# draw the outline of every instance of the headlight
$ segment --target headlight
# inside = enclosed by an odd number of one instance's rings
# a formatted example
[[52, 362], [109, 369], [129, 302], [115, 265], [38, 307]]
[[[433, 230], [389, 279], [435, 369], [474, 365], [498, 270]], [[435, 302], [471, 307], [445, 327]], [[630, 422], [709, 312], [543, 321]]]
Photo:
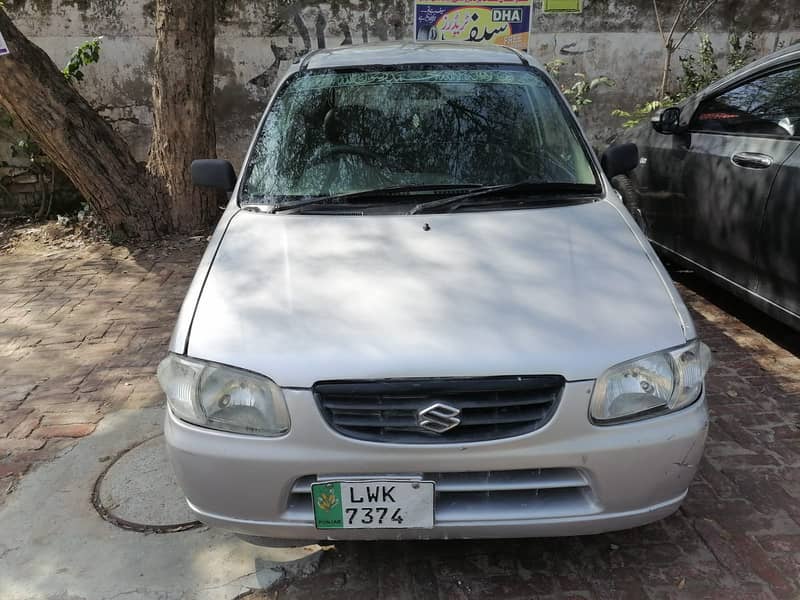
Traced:
[[158, 380], [166, 395], [169, 406], [176, 416], [191, 423], [219, 430], [265, 436], [278, 436], [288, 431], [290, 424], [288, 410], [281, 389], [269, 379], [248, 372], [225, 366], [169, 354], [158, 366]]
[[593, 420], [599, 422], [623, 421], [652, 414], [660, 414], [681, 409], [697, 400], [702, 390], [704, 378], [711, 361], [710, 349], [704, 344], [696, 340], [685, 346], [642, 357], [610, 368], [597, 381], [592, 396], [590, 412]]

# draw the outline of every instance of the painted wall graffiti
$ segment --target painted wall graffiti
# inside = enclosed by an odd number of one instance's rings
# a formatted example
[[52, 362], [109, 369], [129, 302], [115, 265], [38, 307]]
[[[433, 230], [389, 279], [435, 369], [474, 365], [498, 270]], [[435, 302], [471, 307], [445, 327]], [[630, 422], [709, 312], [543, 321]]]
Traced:
[[[419, 37], [414, 30], [414, 0], [216, 0], [218, 8], [215, 109], [217, 114], [219, 154], [236, 162], [242, 159], [271, 91], [292, 60], [313, 50], [344, 45]], [[62, 66], [79, 42], [104, 34], [102, 61], [88, 71], [80, 91], [110, 119], [132, 146], [137, 157], [146, 158], [152, 129], [151, 80], [154, 40], [154, 0], [6, 0], [5, 8], [17, 25]], [[584, 0], [582, 14], [544, 14], [541, 0], [533, 0], [528, 50], [544, 62], [557, 58], [566, 61], [563, 72], [613, 76], [619, 85], [603, 90], [581, 116], [592, 137], [600, 146], [619, 128], [619, 119], [611, 116], [611, 109], [645, 101], [656, 87], [663, 58], [663, 40], [655, 27], [651, 0]], [[800, 39], [800, 2], [796, 0], [771, 0], [767, 3], [718, 0], [701, 29], [711, 34], [716, 48], [726, 47], [728, 31], [759, 31], [758, 54], [764, 54]], [[491, 31], [493, 38], [503, 35], [493, 19], [475, 32], [481, 38]], [[426, 38], [431, 38], [431, 28], [442, 16], [437, 8], [425, 13], [437, 19], [428, 25]], [[658, 0], [664, 10], [674, 10], [676, 2]], [[441, 22], [446, 31], [464, 20], [457, 21]], [[515, 34], [517, 16], [506, 19]], [[687, 48], [700, 36], [691, 36]], [[468, 38], [473, 27], [462, 30]], [[457, 5], [465, 0], [440, 3]]]
[[412, 37], [414, 1], [410, 0], [365, 0], [358, 2], [339, 2], [308, 4], [299, 3], [291, 5], [277, 11], [275, 24], [276, 33], [284, 33], [286, 41], [273, 38], [269, 41], [273, 61], [266, 70], [249, 80], [249, 84], [270, 90], [287, 64], [313, 50], [360, 43], [407, 39]]

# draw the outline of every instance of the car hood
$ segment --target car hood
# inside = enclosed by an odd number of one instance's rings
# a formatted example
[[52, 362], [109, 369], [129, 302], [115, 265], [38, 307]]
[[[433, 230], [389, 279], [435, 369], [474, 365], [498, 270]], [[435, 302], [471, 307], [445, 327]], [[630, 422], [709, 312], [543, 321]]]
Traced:
[[242, 211], [232, 218], [206, 279], [191, 326], [187, 350], [188, 355], [259, 372], [285, 387], [309, 387], [318, 381], [418, 377], [560, 374], [570, 380], [595, 379], [608, 367], [631, 358], [684, 343], [683, 327], [666, 285], [614, 204], [605, 202], [541, 209], [407, 216], [279, 215]]

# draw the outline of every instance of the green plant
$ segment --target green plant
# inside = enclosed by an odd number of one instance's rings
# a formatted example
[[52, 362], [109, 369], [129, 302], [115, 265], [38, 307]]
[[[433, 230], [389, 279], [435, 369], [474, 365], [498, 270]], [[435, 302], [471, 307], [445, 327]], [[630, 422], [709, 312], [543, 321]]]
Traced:
[[[664, 98], [670, 95], [672, 91], [669, 89], [673, 58], [689, 34], [694, 32], [701, 19], [712, 9], [718, 0], [710, 0], [703, 9], [698, 10], [697, 1], [683, 0], [677, 6], [677, 11], [671, 27], [663, 20], [659, 10], [657, 0], [653, 0], [653, 4], [658, 30], [662, 38], [665, 52], [664, 63], [662, 70], [659, 97]], [[685, 27], [682, 35], [676, 40], [678, 33], [678, 27], [684, 18], [688, 18], [693, 11], [697, 11], [690, 23]]]
[[[22, 174], [34, 175], [41, 186], [41, 194], [36, 218], [45, 218], [49, 213], [52, 205], [55, 183], [55, 167], [35, 141], [26, 134], [13, 140], [9, 147], [11, 159], [19, 159], [12, 164], [6, 161], [0, 161], [0, 167], [9, 167], [22, 169]], [[3, 112], [0, 116], [0, 123], [7, 130], [13, 123], [8, 113]], [[6, 133], [6, 137], [14, 137]], [[5, 192], [10, 193], [5, 188]]]
[[547, 73], [550, 74], [553, 79], [558, 80], [560, 75], [560, 68], [566, 64], [565, 60], [559, 59], [553, 59], [552, 61], [545, 63], [544, 67]]
[[730, 33], [728, 42], [730, 49], [728, 59], [728, 67], [727, 72], [731, 73], [741, 68], [752, 61], [757, 56], [757, 50], [755, 44], [756, 36], [754, 32], [749, 32], [743, 36], [735, 33]]
[[[634, 127], [656, 110], [678, 101], [683, 95], [680, 91], [674, 92], [669, 89], [673, 58], [689, 34], [693, 33], [699, 23], [715, 5], [718, 0], [709, 0], [701, 9], [698, 4], [699, 0], [682, 0], [678, 3], [674, 3], [677, 8], [671, 26], [663, 17], [659, 9], [658, 0], [652, 0], [656, 23], [665, 51], [658, 96], [654, 99], [642, 103], [629, 110], [617, 108], [611, 114], [626, 119], [623, 125], [624, 129]], [[678, 34], [679, 24], [689, 21], [682, 29], [683, 33]]]
[[689, 96], [701, 90], [719, 78], [720, 74], [715, 55], [715, 50], [708, 34], [702, 34], [698, 54], [690, 54], [680, 57], [683, 74], [678, 80], [678, 98], [681, 99]]
[[667, 106], [673, 105], [674, 101], [669, 97], [659, 100], [651, 100], [636, 106], [632, 110], [614, 109], [611, 115], [626, 119], [621, 126], [626, 129], [637, 126], [641, 121], [647, 118], [656, 111]]
[[98, 63], [100, 59], [100, 54], [102, 35], [92, 40], [89, 40], [76, 47], [74, 51], [62, 72], [68, 81], [82, 81], [84, 78], [83, 68], [89, 65]]
[[603, 85], [610, 87], [616, 86], [615, 81], [606, 76], [602, 76], [589, 80], [585, 74], [581, 73], [575, 73], [574, 76], [578, 79], [570, 87], [562, 87], [563, 94], [570, 100], [572, 109], [575, 114], [580, 114], [582, 107], [592, 103], [591, 94], [598, 86]]
[[[624, 118], [623, 128], [631, 128], [636, 126], [643, 120], [659, 109], [677, 104], [706, 87], [720, 78], [721, 71], [717, 59], [717, 55], [709, 36], [703, 33], [697, 53], [680, 57], [683, 74], [678, 79], [678, 86], [676, 91], [661, 98], [649, 100], [629, 110], [619, 109], [612, 111], [613, 116]], [[731, 73], [752, 61], [756, 57], [755, 34], [750, 32], [743, 36], [732, 32], [728, 40], [728, 65], [726, 73]]]
[[546, 71], [557, 81], [562, 92], [570, 102], [571, 108], [576, 115], [580, 114], [583, 107], [593, 103], [591, 96], [595, 89], [600, 86], [614, 87], [616, 83], [614, 80], [606, 76], [599, 76], [590, 80], [586, 74], [578, 72], [573, 74], [575, 80], [568, 83], [560, 83], [561, 69], [566, 63], [560, 59], [555, 59], [545, 64]]
[[6, 111], [0, 108], [0, 129], [10, 129], [13, 125], [13, 120], [10, 114]]

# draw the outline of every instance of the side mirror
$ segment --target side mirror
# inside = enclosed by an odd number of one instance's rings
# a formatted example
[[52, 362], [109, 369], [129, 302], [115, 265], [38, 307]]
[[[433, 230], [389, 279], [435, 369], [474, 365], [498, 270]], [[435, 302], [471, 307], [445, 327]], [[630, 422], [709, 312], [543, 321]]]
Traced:
[[678, 107], [669, 107], [658, 112], [651, 121], [654, 130], [659, 133], [667, 135], [671, 135], [680, 132], [681, 128], [680, 125], [681, 109]]
[[237, 177], [234, 169], [230, 162], [225, 160], [213, 159], [194, 160], [191, 165], [191, 174], [192, 182], [195, 186], [219, 189], [229, 193], [235, 188]]
[[635, 169], [639, 164], [639, 152], [636, 143], [625, 143], [608, 148], [603, 154], [601, 158], [601, 165], [608, 178], [611, 179], [619, 175], [627, 174]]

